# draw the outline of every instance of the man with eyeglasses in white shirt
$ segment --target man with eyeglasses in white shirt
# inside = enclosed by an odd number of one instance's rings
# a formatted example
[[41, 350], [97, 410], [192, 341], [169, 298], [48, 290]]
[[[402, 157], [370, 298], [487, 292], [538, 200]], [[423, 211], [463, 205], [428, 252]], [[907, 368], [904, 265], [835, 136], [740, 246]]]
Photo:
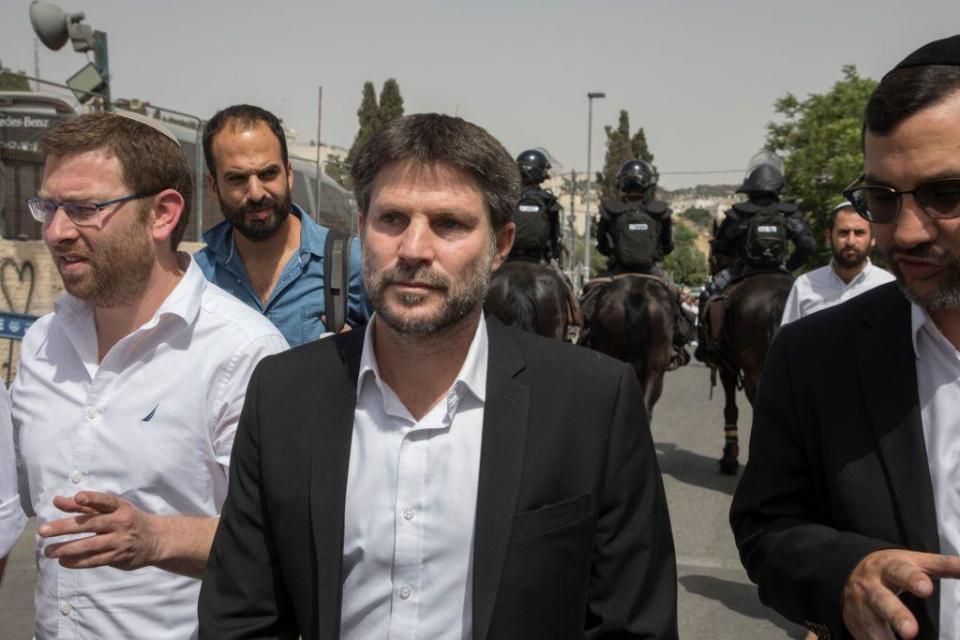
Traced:
[[13, 420], [22, 472], [20, 488], [24, 504], [37, 515], [39, 547], [35, 637], [39, 638], [187, 638], [196, 635], [198, 587], [226, 492], [228, 460], [247, 382], [257, 361], [288, 346], [270, 322], [209, 282], [189, 256], [176, 250], [186, 226], [192, 195], [191, 170], [175, 138], [158, 123], [134, 116], [101, 113], [80, 116], [47, 133], [40, 143], [47, 160], [39, 195], [27, 201], [32, 215], [43, 224], [43, 235], [67, 290], [51, 313], [39, 319], [24, 336], [17, 376], [12, 387]]
[[828, 217], [825, 238], [831, 250], [831, 260], [829, 264], [801, 275], [794, 282], [787, 300], [781, 322], [783, 325], [826, 308], [842, 303], [877, 286], [894, 280], [894, 275], [870, 262], [869, 253], [875, 243], [869, 222], [859, 215], [850, 203], [845, 200], [833, 208]]

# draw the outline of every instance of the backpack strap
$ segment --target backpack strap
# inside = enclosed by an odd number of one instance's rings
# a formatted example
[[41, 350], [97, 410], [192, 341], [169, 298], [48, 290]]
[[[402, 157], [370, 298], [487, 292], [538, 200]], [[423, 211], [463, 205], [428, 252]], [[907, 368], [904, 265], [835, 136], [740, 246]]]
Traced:
[[331, 332], [338, 333], [342, 330], [346, 322], [348, 295], [348, 271], [349, 249], [352, 238], [350, 234], [334, 229], [328, 229], [324, 249], [324, 304], [326, 319], [326, 330]]

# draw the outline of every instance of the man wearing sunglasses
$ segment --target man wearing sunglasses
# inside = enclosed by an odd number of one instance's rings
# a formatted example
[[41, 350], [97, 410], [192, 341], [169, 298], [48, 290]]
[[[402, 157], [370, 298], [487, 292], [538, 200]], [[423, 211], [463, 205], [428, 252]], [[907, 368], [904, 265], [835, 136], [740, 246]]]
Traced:
[[23, 340], [18, 371], [12, 389], [13, 421], [20, 458], [22, 502], [37, 516], [39, 542], [35, 637], [188, 638], [196, 632], [199, 583], [226, 492], [229, 457], [246, 386], [254, 366], [264, 356], [283, 350], [287, 344], [270, 322], [206, 280], [194, 260], [176, 250], [187, 223], [192, 193], [191, 170], [175, 138], [153, 120], [109, 113], [82, 115], [47, 133], [40, 143], [47, 160], [40, 192], [27, 205], [39, 224], [66, 290], [51, 313], [37, 320]]
[[824, 637], [889, 638], [960, 638], [960, 350], [960, 38], [956, 36], [920, 47], [883, 78], [867, 103], [864, 121], [864, 175], [843, 193], [860, 214], [872, 223], [875, 238], [897, 280], [784, 327], [768, 353], [756, 403], [749, 459], [731, 508], [731, 521], [741, 556], [765, 603]]

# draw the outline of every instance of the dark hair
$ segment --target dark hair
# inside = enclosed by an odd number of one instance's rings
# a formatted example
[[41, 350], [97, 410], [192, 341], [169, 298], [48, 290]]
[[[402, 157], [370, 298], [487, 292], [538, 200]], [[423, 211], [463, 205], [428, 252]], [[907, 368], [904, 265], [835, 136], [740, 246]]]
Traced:
[[960, 66], [950, 65], [921, 65], [895, 69], [884, 76], [869, 98], [865, 110], [863, 131], [882, 136], [888, 134], [901, 123], [918, 112], [942, 101], [960, 90]]
[[280, 145], [282, 163], [285, 169], [288, 162], [288, 151], [284, 132], [280, 120], [272, 113], [260, 107], [246, 104], [229, 106], [218, 112], [206, 123], [203, 133], [203, 147], [206, 165], [209, 172], [216, 178], [215, 160], [213, 156], [212, 145], [213, 138], [226, 127], [229, 122], [235, 121], [247, 128], [251, 128], [260, 122], [265, 123], [277, 139]]
[[484, 129], [460, 118], [433, 113], [404, 116], [393, 120], [377, 131], [360, 149], [351, 167], [351, 175], [359, 210], [364, 213], [369, 209], [372, 186], [379, 172], [389, 164], [402, 161], [410, 161], [418, 165], [438, 163], [466, 172], [476, 180], [490, 215], [491, 225], [496, 233], [511, 219], [519, 197], [520, 179], [518, 167], [509, 153], [495, 138]]
[[79, 116], [45, 133], [39, 144], [40, 151], [46, 155], [67, 156], [103, 149], [109, 150], [119, 161], [124, 185], [133, 193], [151, 193], [173, 188], [184, 198], [184, 207], [176, 227], [170, 237], [172, 250], [176, 250], [186, 230], [192, 205], [193, 191], [192, 172], [188, 161], [179, 145], [159, 131], [144, 123], [112, 113], [93, 113]]

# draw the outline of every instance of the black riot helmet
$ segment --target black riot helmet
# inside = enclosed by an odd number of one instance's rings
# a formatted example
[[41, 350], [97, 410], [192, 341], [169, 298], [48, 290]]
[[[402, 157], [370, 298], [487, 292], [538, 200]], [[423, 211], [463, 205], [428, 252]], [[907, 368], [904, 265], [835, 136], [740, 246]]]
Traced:
[[656, 187], [658, 179], [658, 175], [655, 168], [648, 162], [640, 159], [628, 161], [621, 166], [617, 176], [617, 182], [618, 188], [622, 195], [632, 192], [648, 192]]
[[531, 149], [523, 152], [517, 157], [517, 164], [519, 168], [523, 184], [526, 185], [536, 185], [546, 180], [548, 176], [547, 172], [552, 167], [547, 157], [542, 151], [535, 149]]
[[768, 194], [774, 196], [779, 196], [785, 185], [783, 170], [783, 161], [770, 151], [761, 151], [752, 158], [748, 166], [742, 185], [737, 189], [737, 193], [744, 193], [750, 195]]

